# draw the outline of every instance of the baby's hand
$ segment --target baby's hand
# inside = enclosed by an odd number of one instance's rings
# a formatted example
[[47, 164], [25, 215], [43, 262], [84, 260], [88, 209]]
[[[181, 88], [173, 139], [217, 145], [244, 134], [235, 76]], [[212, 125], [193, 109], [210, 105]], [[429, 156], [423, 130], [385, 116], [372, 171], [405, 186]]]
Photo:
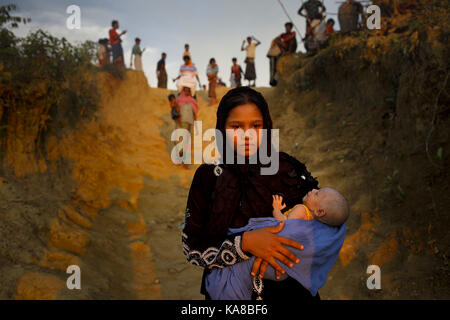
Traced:
[[283, 201], [283, 197], [278, 195], [273, 195], [273, 209], [279, 211], [280, 211], [286, 207], [286, 205], [282, 203]]

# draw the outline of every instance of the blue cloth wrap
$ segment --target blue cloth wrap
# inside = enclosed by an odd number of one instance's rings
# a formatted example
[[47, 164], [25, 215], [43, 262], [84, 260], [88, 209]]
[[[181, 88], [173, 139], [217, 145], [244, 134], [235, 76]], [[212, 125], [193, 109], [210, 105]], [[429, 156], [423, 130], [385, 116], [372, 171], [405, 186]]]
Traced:
[[[325, 284], [328, 274], [335, 262], [344, 241], [346, 230], [345, 223], [339, 227], [329, 226], [317, 220], [308, 221], [301, 219], [285, 220], [285, 225], [278, 235], [297, 241], [304, 246], [304, 251], [288, 246], [289, 250], [300, 259], [300, 263], [291, 268], [276, 260], [285, 271], [287, 275], [299, 281], [314, 297], [318, 290]], [[215, 268], [206, 276], [205, 283], [206, 289], [213, 300], [250, 300], [252, 293], [252, 281], [251, 270], [255, 257], [225, 268]], [[228, 234], [249, 231], [261, 228], [277, 226], [280, 222], [271, 216], [262, 218], [251, 218], [246, 226], [229, 230]], [[270, 264], [265, 273], [264, 279], [277, 280], [274, 269]], [[285, 277], [277, 281], [282, 281]]]

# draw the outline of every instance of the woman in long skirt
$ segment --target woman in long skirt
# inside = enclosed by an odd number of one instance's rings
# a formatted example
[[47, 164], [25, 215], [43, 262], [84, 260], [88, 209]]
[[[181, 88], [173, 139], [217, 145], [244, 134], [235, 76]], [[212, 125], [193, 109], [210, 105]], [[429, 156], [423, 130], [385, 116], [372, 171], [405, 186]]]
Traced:
[[210, 106], [218, 102], [216, 96], [216, 90], [218, 77], [217, 75], [219, 70], [215, 60], [214, 58], [211, 58], [207, 70], [207, 75], [209, 83], [209, 88], [208, 95], [210, 99], [210, 103], [209, 104]]

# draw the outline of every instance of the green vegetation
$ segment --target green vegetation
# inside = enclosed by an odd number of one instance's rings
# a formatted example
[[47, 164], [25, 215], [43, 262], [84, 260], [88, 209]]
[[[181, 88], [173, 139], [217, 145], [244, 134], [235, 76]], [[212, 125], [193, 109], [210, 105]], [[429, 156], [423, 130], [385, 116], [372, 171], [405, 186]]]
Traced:
[[48, 130], [61, 128], [70, 125], [74, 126], [78, 120], [85, 118], [91, 118], [95, 111], [99, 98], [95, 78], [95, 74], [98, 69], [92, 63], [95, 56], [96, 44], [90, 40], [78, 45], [71, 44], [65, 38], [59, 39], [42, 30], [35, 31], [22, 38], [17, 37], [11, 30], [18, 27], [19, 23], [26, 23], [31, 20], [11, 15], [16, 8], [15, 4], [0, 7], [0, 150], [4, 151], [7, 138], [16, 134], [15, 130], [19, 122], [27, 128], [31, 124], [39, 123], [36, 133], [36, 150], [41, 145]]

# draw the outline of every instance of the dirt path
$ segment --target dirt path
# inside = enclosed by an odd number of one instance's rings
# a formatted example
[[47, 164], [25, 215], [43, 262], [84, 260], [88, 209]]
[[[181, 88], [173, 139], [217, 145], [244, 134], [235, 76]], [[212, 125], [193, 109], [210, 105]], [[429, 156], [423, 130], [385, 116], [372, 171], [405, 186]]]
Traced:
[[[55, 204], [53, 218], [48, 220], [49, 230], [43, 237], [42, 250], [34, 254], [37, 266], [16, 272], [17, 284], [15, 298], [104, 299], [204, 299], [199, 292], [202, 269], [187, 263], [181, 249], [181, 231], [188, 190], [195, 168], [188, 170], [171, 162], [170, 152], [173, 145], [170, 141], [170, 134], [175, 127], [170, 117], [167, 99], [169, 91], [149, 88], [144, 78], [133, 72], [128, 72], [125, 81], [114, 81], [101, 87], [103, 98], [98, 120], [88, 124], [81, 130], [67, 134], [61, 141], [50, 140], [47, 149], [49, 156], [49, 170], [61, 171], [58, 161], [64, 159], [71, 165], [63, 180], [68, 182], [63, 186], [51, 187], [43, 197], [44, 201], [54, 202], [55, 190], [61, 194], [62, 200]], [[339, 188], [343, 187], [339, 166], [334, 165], [335, 159], [341, 156], [340, 151], [333, 152], [329, 141], [312, 134], [293, 135], [308, 121], [300, 117], [290, 105], [280, 113], [279, 100], [271, 88], [260, 88], [272, 107], [275, 126], [281, 129], [281, 149], [295, 155], [298, 151], [295, 146], [297, 140], [302, 143], [301, 160], [305, 161], [313, 174], [320, 177], [321, 185], [331, 185]], [[82, 291], [72, 291], [65, 289], [65, 271], [68, 264], [80, 265], [82, 272]], [[200, 118], [204, 130], [214, 127], [217, 105], [208, 108], [204, 93], [199, 93]], [[331, 282], [322, 291], [322, 297], [337, 297], [333, 292], [342, 292]], [[219, 99], [227, 89], [219, 89]], [[36, 181], [31, 181], [30, 186], [36, 188]], [[366, 199], [359, 199], [356, 203], [360, 205]]]
[[[188, 190], [195, 168], [187, 169], [172, 163], [170, 156], [172, 145], [170, 135], [175, 127], [171, 119], [167, 96], [170, 92], [166, 90], [150, 88], [142, 74], [127, 71], [125, 80], [112, 79], [107, 73], [99, 83], [102, 100], [97, 120], [84, 125], [80, 130], [69, 131], [60, 139], [52, 138], [47, 142], [48, 169], [31, 174], [22, 179], [1, 180], [0, 192], [7, 201], [0, 204], [10, 212], [11, 221], [2, 221], [0, 232], [6, 234], [18, 224], [24, 224], [25, 214], [14, 216], [15, 212], [26, 212], [29, 196], [41, 194], [41, 198], [30, 207], [30, 229], [5, 242], [3, 252], [17, 263], [3, 265], [1, 278], [3, 298], [32, 299], [201, 299], [199, 288], [202, 270], [188, 264], [182, 252], [180, 223], [184, 222], [184, 212]], [[80, 265], [82, 275], [82, 290], [71, 291], [66, 288], [66, 267], [72, 264]], [[217, 106], [208, 107], [201, 91], [199, 97], [200, 110], [199, 115], [204, 130], [215, 126], [215, 114]], [[28, 241], [31, 250], [23, 251], [18, 244]], [[224, 94], [225, 90], [219, 90], [219, 96]], [[41, 226], [37, 233], [31, 230]], [[14, 190], [25, 190], [18, 194]]]
[[[174, 128], [167, 99], [168, 90], [149, 88], [143, 75], [128, 71], [125, 80], [106, 78], [99, 82], [102, 100], [97, 120], [85, 124], [78, 130], [66, 132], [61, 139], [50, 138], [47, 144], [47, 162], [22, 178], [0, 177], [0, 209], [4, 217], [0, 221], [0, 236], [3, 240], [0, 249], [0, 299], [204, 299], [199, 292], [202, 269], [186, 263], [181, 246], [181, 229], [189, 186], [196, 166], [188, 169], [173, 164], [170, 158], [171, 144], [170, 135]], [[347, 237], [338, 260], [331, 271], [326, 284], [320, 291], [322, 299], [399, 298], [433, 298], [447, 286], [448, 278], [442, 279], [441, 265], [447, 262], [439, 259], [436, 241], [432, 241], [431, 225], [426, 219], [422, 225], [429, 236], [418, 238], [419, 231], [409, 228], [400, 220], [385, 226], [376, 200], [380, 198], [375, 187], [382, 185], [386, 176], [384, 155], [376, 148], [369, 152], [371, 143], [384, 139], [375, 124], [344, 105], [340, 105], [314, 91], [302, 92], [268, 88], [259, 88], [268, 101], [275, 128], [280, 128], [280, 149], [298, 158], [319, 180], [321, 186], [333, 186], [342, 192], [351, 203], [352, 215], [347, 224]], [[383, 267], [383, 290], [372, 292], [366, 289], [366, 268], [370, 263]], [[214, 128], [217, 106], [208, 107], [204, 93], [199, 92], [199, 117], [204, 129]], [[82, 272], [82, 290], [72, 292], [66, 288], [66, 267], [73, 264], [79, 265]], [[228, 89], [221, 88], [217, 91], [219, 100]], [[387, 206], [395, 209], [395, 203], [387, 198]], [[361, 170], [370, 163], [378, 167]], [[22, 172], [26, 169], [18, 166], [15, 171]], [[25, 166], [28, 161], [21, 161], [20, 165]], [[329, 112], [334, 108], [340, 112]]]

